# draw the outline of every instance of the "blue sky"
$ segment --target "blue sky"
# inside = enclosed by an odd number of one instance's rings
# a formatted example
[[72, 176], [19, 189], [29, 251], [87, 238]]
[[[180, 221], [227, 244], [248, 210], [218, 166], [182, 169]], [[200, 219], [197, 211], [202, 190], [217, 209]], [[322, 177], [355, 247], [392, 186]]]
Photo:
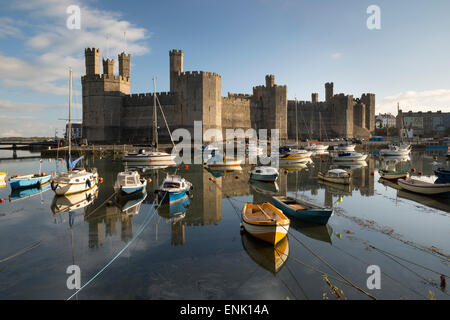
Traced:
[[[232, 1], [194, 0], [174, 1], [122, 1], [58, 0], [2, 1], [2, 11], [0, 15], [0, 136], [54, 135], [57, 128], [61, 135], [64, 121], [58, 119], [67, 117], [67, 79], [69, 66], [74, 69], [74, 118], [81, 118], [81, 77], [84, 73], [84, 47], [99, 47], [102, 55], [117, 59], [117, 54], [125, 48], [132, 54], [132, 93], [152, 92], [152, 77], [156, 75], [158, 91], [169, 91], [169, 50], [175, 48], [184, 50], [184, 69], [216, 72], [222, 75], [222, 95], [226, 97], [227, 92], [251, 93], [253, 86], [263, 84], [265, 74], [274, 74], [276, 83], [288, 85], [289, 99], [310, 100], [311, 92], [318, 92], [320, 101], [324, 99], [324, 82], [333, 81], [336, 94], [341, 92], [359, 97], [364, 92], [376, 93], [377, 112], [396, 112], [397, 101], [404, 110], [450, 111], [450, 20], [448, 16], [450, 2], [446, 0], [423, 1], [405, 0], [373, 1], [357, 0], [336, 1], [332, 0], [264, 0]], [[81, 8], [81, 30], [70, 30], [66, 28], [67, 7], [74, 4]], [[366, 27], [367, 7], [374, 4], [381, 8], [381, 30], [370, 30]], [[123, 35], [126, 30], [126, 43]]]

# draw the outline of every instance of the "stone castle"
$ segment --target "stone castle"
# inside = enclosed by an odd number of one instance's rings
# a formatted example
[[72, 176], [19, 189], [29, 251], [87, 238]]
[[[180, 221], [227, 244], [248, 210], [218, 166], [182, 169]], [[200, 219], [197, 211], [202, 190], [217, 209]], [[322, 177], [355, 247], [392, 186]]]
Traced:
[[[156, 92], [170, 129], [184, 128], [190, 131], [193, 138], [194, 121], [203, 121], [203, 132], [210, 128], [222, 129], [225, 134], [225, 129], [280, 129], [280, 140], [295, 140], [298, 136], [302, 139], [323, 139], [335, 137], [369, 137], [375, 128], [375, 94], [363, 94], [360, 99], [354, 99], [352, 95], [334, 94], [333, 83], [325, 84], [325, 101], [319, 101], [317, 92], [312, 94], [312, 101], [292, 101], [287, 99], [287, 85], [276, 85], [274, 75], [266, 75], [265, 85], [253, 87], [253, 94], [232, 94], [222, 97], [221, 86], [221, 76], [215, 73], [201, 71], [185, 72], [183, 68], [184, 51], [172, 49], [169, 53], [170, 69], [170, 92]], [[123, 52], [118, 55], [119, 67], [119, 76], [114, 75], [114, 59], [103, 59], [103, 74], [100, 74], [100, 50], [96, 48], [86, 48], [85, 54], [86, 75], [81, 77], [82, 87], [83, 119], [82, 127], [83, 137], [94, 143], [150, 143], [152, 139], [152, 127], [154, 98], [152, 93], [130, 94], [131, 75], [130, 70], [130, 55]], [[159, 138], [161, 142], [170, 140], [158, 110]]]

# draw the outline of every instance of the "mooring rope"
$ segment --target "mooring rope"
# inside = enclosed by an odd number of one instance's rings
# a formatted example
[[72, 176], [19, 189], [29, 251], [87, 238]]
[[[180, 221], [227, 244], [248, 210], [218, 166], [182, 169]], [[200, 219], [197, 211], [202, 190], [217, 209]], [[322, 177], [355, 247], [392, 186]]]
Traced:
[[439, 275], [443, 275], [448, 278], [450, 278], [450, 276], [449, 276], [445, 274], [431, 269], [427, 267], [417, 263], [411, 261], [398, 256], [394, 254], [378, 248], [372, 245], [368, 245], [372, 248], [378, 251], [392, 256], [404, 261], [412, 264]]
[[[409, 290], [420, 296], [425, 299], [429, 299], [421, 293], [407, 286], [392, 276], [383, 271], [381, 271], [381, 274], [385, 275], [385, 276], [394, 281], [404, 288]], [[367, 266], [368, 266], [371, 264], [351, 254], [339, 247], [335, 245], [333, 245], [333, 247], [341, 251], [351, 257]]]
[[[349, 280], [338, 271], [331, 265], [322, 258], [307, 246], [300, 240], [290, 231], [283, 226], [282, 226], [287, 232], [304, 247], [312, 254], [326, 265], [337, 274], [348, 284], [359, 291], [371, 298], [371, 299], [376, 300], [376, 297], [365, 291]], [[229, 200], [235, 210], [236, 210], [236, 208], [232, 202], [232, 198], [231, 200], [229, 196], [225, 197]], [[223, 190], [218, 186], [214, 180], [211, 180], [215, 185], [218, 188], [223, 192]], [[327, 273], [322, 273], [325, 274]]]
[[0, 260], [0, 263], [2, 263], [14, 258], [23, 254], [41, 245], [42, 241], [39, 241], [27, 247], [22, 249], [11, 255], [7, 257]]
[[166, 193], [162, 198], [158, 205], [156, 205], [156, 199], [154, 200], [152, 208], [154, 212], [150, 212], [142, 224], [140, 228], [133, 237], [113, 258], [98, 272], [73, 294], [66, 300], [70, 300], [80, 292], [104, 271], [131, 245], [134, 242], [147, 226], [150, 222], [154, 216], [165, 197]]
[[86, 219], [96, 212], [97, 211], [107, 203], [112, 197], [116, 195], [116, 192], [113, 193], [102, 203], [96, 208], [92, 211], [89, 214], [85, 215], [84, 219]]

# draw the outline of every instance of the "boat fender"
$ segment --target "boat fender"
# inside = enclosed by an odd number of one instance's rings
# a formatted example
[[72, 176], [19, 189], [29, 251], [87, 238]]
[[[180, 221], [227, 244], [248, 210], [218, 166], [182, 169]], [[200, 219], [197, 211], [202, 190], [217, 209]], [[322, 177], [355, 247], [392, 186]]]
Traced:
[[86, 182], [86, 186], [89, 188], [91, 188], [91, 183], [90, 179], [87, 179]]

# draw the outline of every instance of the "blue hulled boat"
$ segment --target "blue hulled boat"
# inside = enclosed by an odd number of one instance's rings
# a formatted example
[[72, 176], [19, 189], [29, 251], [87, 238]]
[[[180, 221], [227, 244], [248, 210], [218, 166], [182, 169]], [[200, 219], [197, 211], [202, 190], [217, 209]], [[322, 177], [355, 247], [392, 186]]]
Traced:
[[332, 208], [325, 207], [306, 202], [295, 198], [282, 196], [272, 196], [272, 201], [276, 207], [280, 209], [285, 213], [292, 216], [300, 219], [325, 225], [327, 223], [333, 212]]
[[51, 189], [51, 187], [50, 183], [46, 183], [42, 185], [38, 187], [39, 186], [34, 186], [26, 188], [24, 188], [12, 189], [11, 193], [9, 197], [9, 201], [12, 202], [24, 199], [29, 198], [36, 195], [41, 194]]
[[190, 182], [179, 176], [173, 175], [168, 175], [164, 180], [161, 186], [156, 191], [163, 201], [164, 202], [172, 203], [182, 201], [188, 197], [189, 193], [193, 188], [192, 184]]
[[434, 171], [434, 172], [437, 177], [438, 177], [439, 181], [439, 183], [450, 183], [450, 170], [448, 170], [441, 168], [439, 168]]
[[29, 187], [42, 185], [49, 182], [51, 178], [51, 175], [40, 174], [29, 174], [31, 175], [19, 176], [11, 177], [9, 180], [12, 189], [28, 188]]

